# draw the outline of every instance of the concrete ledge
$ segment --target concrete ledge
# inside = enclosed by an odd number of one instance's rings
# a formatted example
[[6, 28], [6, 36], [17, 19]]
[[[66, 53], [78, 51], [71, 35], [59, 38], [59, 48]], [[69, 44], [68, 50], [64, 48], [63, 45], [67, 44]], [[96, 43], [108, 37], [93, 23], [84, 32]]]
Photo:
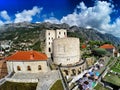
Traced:
[[16, 79], [10, 78], [6, 78], [6, 81], [14, 82], [18, 82], [29, 83], [38, 83], [38, 79]]

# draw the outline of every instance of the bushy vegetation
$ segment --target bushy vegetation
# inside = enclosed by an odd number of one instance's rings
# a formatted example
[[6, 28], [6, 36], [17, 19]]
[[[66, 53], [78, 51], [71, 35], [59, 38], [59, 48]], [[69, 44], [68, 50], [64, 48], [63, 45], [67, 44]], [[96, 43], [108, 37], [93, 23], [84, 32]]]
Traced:
[[100, 48], [96, 48], [92, 50], [92, 54], [95, 56], [101, 57], [107, 54], [107, 51], [104, 49]]
[[50, 89], [51, 90], [64, 90], [61, 80], [57, 80], [54, 84]]
[[4, 84], [0, 86], [0, 90], [36, 90], [37, 83], [24, 83], [10, 82], [5, 82]]

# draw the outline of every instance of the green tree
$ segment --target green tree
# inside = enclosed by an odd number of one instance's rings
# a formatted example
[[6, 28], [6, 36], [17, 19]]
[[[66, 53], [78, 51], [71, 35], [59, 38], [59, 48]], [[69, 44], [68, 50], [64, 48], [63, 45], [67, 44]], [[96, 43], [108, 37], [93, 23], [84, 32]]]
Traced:
[[107, 54], [107, 51], [104, 49], [100, 48], [96, 48], [92, 50], [92, 54], [95, 56], [97, 56], [101, 57]]

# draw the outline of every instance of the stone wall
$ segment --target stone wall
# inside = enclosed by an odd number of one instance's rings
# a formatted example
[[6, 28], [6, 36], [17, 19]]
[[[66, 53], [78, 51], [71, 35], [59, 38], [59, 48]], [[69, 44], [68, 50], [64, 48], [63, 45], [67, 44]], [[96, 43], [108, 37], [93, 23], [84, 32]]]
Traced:
[[79, 62], [80, 56], [80, 43], [78, 38], [74, 38], [70, 37], [69, 38], [65, 38], [55, 39], [53, 43], [53, 57], [54, 63], [60, 65], [58, 64], [66, 65], [71, 64], [75, 64]]
[[8, 74], [6, 62], [5, 60], [0, 60], [0, 78], [2, 78], [6, 76]]
[[51, 50], [53, 50], [53, 46], [51, 45], [53, 45], [53, 41], [54, 39], [67, 37], [67, 30], [63, 29], [58, 29], [56, 30], [46, 30], [45, 37], [46, 38], [45, 43], [46, 47], [45, 45], [45, 52], [49, 58], [50, 58], [53, 51]]

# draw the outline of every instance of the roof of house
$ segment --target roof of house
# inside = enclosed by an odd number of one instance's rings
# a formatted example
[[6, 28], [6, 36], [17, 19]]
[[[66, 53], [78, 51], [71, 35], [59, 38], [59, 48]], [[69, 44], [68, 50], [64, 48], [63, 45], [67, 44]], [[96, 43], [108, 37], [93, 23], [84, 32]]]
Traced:
[[26, 61], [39, 60], [47, 60], [48, 59], [46, 55], [42, 53], [35, 51], [20, 51], [16, 52], [16, 53], [12, 55], [7, 57], [6, 60], [19, 61]]
[[109, 44], [105, 44], [99, 47], [102, 48], [107, 49], [111, 49], [115, 48], [113, 45]]

